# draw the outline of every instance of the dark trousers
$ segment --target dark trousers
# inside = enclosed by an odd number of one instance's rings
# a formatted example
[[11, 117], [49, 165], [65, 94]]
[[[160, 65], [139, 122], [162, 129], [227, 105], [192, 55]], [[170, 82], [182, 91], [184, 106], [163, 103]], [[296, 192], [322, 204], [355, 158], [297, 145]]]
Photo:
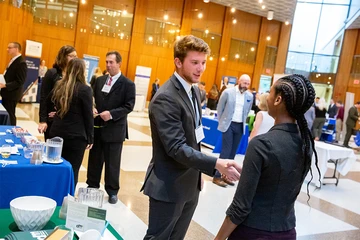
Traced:
[[74, 179], [75, 185], [74, 183], [75, 188], [78, 181], [78, 177], [79, 169], [80, 169], [84, 154], [87, 145], [87, 141], [83, 139], [76, 138], [74, 139], [64, 139], [62, 153], [62, 157], [66, 160], [72, 165], [74, 175]]
[[296, 232], [295, 228], [292, 229], [287, 231], [279, 232], [272, 232], [264, 231], [252, 228], [242, 225], [238, 225], [235, 229], [230, 235], [228, 239], [229, 240], [270, 240], [275, 239], [292, 240], [296, 240]]
[[149, 197], [149, 220], [148, 229], [144, 240], [170, 240], [168, 239], [179, 240], [184, 239], [185, 236], [198, 202], [199, 194], [196, 194], [192, 200], [187, 202], [181, 203], [175, 203], [159, 201]]
[[346, 124], [346, 134], [344, 140], [343, 145], [347, 147], [349, 143], [349, 141], [351, 137], [353, 129], [353, 126]]
[[89, 154], [88, 164], [87, 179], [87, 183], [89, 187], [98, 188], [100, 187], [100, 184], [102, 169], [105, 162], [105, 189], [108, 195], [117, 195], [120, 188], [119, 182], [120, 174], [121, 153], [122, 151], [123, 142], [105, 142], [101, 140], [99, 129], [95, 129], [94, 134], [94, 144]]
[[[236, 152], [240, 142], [243, 135], [243, 123], [232, 122], [227, 130], [227, 131], [222, 134], [222, 147], [221, 152], [219, 157], [223, 159], [234, 159], [236, 154]], [[215, 178], [219, 178], [221, 177], [221, 173], [217, 171], [216, 172], [214, 176]]]
[[326, 121], [326, 118], [315, 118], [313, 123], [312, 130], [313, 136], [314, 138], [318, 138], [320, 139], [322, 133], [322, 129]]
[[10, 120], [10, 124], [14, 126], [16, 126], [16, 120], [15, 111], [17, 103], [17, 101], [13, 100], [8, 100], [3, 98], [2, 100], [2, 104], [8, 113]]

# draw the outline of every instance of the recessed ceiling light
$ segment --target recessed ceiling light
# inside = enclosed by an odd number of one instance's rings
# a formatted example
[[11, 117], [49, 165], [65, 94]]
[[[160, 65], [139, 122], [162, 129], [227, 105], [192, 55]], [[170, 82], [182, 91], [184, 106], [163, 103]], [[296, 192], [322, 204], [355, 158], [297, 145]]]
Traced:
[[267, 7], [264, 5], [262, 5], [262, 9], [265, 9]]
[[285, 21], [285, 25], [289, 25], [289, 21]]
[[231, 8], [231, 12], [233, 13], [237, 10], [234, 8], [235, 7]]

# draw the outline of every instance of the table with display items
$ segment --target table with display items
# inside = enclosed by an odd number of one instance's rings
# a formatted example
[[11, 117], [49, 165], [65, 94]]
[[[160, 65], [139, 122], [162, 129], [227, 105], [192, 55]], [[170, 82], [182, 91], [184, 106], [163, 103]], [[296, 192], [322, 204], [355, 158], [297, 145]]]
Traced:
[[[7, 235], [13, 232], [17, 232], [20, 231], [17, 226], [12, 216], [11, 211], [10, 209], [0, 209], [0, 238], [4, 238]], [[54, 229], [57, 226], [64, 226], [65, 224], [65, 220], [60, 218], [59, 217], [59, 212], [61, 207], [56, 207], [56, 208], [52, 216], [49, 221], [42, 230]], [[107, 225], [107, 229], [111, 234], [112, 236], [118, 240], [123, 240], [123, 239], [119, 234], [112, 226], [113, 225], [109, 224]], [[80, 239], [76, 236], [75, 235], [73, 239]]]
[[[30, 159], [25, 159], [23, 149], [19, 149], [19, 155], [10, 155], [10, 157], [3, 160], [15, 160], [19, 164], [0, 164], [0, 208], [9, 208], [10, 201], [18, 197], [25, 196], [42, 196], [50, 198], [56, 201], [57, 205], [61, 206], [64, 196], [70, 195], [74, 195], [74, 178], [71, 164], [65, 160], [61, 163], [57, 164], [53, 164], [43, 163], [39, 165], [30, 164]], [[11, 147], [15, 144], [22, 144], [20, 138], [16, 138], [14, 134], [6, 131], [11, 129], [14, 126], [0, 126], [0, 132], [7, 134], [0, 136], [0, 146], [6, 143], [4, 139], [10, 139], [15, 143], [10, 143]]]

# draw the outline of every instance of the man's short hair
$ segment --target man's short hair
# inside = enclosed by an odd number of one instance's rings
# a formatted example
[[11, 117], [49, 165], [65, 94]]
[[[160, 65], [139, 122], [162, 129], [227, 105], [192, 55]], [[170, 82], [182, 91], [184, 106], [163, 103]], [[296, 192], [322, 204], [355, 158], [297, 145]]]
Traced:
[[116, 59], [117, 64], [118, 63], [122, 62], [122, 58], [119, 52], [115, 51], [109, 51], [106, 55], [106, 57], [110, 55], [115, 55]]
[[359, 105], [360, 105], [360, 101], [357, 101], [356, 104]]
[[178, 58], [182, 63], [189, 51], [193, 51], [200, 52], [204, 53], [208, 55], [210, 54], [210, 48], [208, 44], [202, 39], [199, 38], [192, 35], [188, 35], [180, 38], [179, 40], [175, 41], [174, 48], [174, 59]]
[[20, 53], [21, 49], [21, 44], [17, 42], [11, 42], [14, 46], [15, 49], [16, 47], [19, 51]]

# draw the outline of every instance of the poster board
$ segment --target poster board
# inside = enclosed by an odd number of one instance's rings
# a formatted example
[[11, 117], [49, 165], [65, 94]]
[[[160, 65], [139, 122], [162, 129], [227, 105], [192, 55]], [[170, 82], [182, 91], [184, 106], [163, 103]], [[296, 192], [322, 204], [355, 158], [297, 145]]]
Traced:
[[136, 98], [135, 102], [134, 111], [144, 111], [147, 97], [150, 79], [152, 69], [148, 67], [141, 66], [137, 66], [136, 69], [135, 78], [134, 80], [136, 88]]

